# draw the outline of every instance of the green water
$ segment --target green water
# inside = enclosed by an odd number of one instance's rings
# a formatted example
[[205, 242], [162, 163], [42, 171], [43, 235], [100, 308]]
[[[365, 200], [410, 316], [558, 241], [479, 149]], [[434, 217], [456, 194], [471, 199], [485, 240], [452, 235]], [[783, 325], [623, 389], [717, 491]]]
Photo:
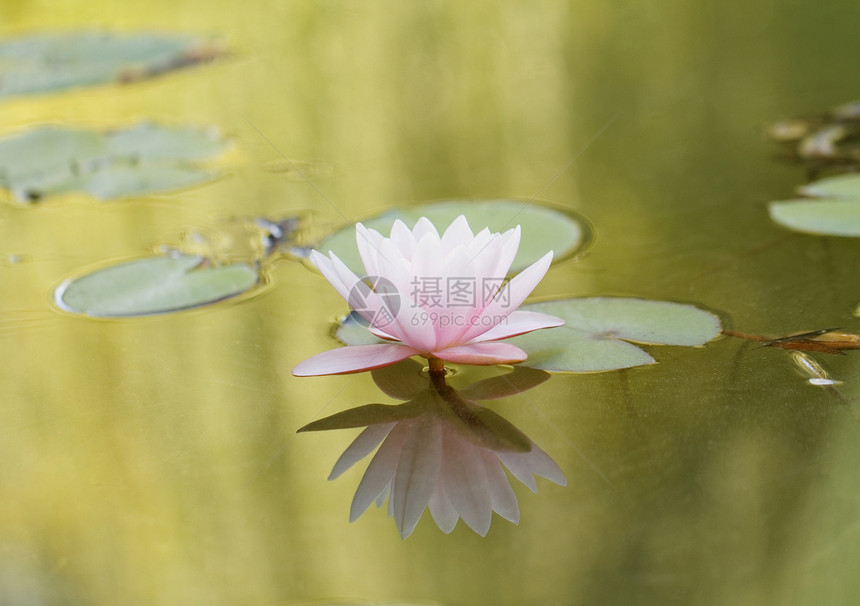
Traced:
[[[540, 198], [588, 216], [596, 235], [587, 257], [555, 266], [535, 292], [536, 297], [620, 294], [695, 303], [716, 311], [733, 330], [772, 336], [833, 326], [856, 331], [858, 241], [791, 234], [769, 222], [765, 202], [786, 197], [809, 178], [803, 168], [781, 162], [761, 131], [779, 118], [815, 113], [856, 98], [857, 2], [509, 2], [150, 2], [144, 7], [97, 2], [2, 2], [2, 34], [81, 27], [221, 34], [233, 52], [227, 59], [146, 82], [3, 101], [0, 132], [48, 122], [107, 128], [144, 119], [218, 126], [235, 141], [228, 176], [188, 191], [110, 203], [72, 195], [27, 208], [7, 200], [0, 207], [0, 253], [0, 282], [3, 402], [0, 406], [0, 603], [85, 605], [288, 604], [310, 600], [455, 604], [851, 604], [857, 595], [860, 427], [855, 410], [860, 377], [857, 356], [813, 356], [841, 385], [838, 392], [808, 385], [786, 353], [725, 337], [700, 349], [650, 348], [659, 365], [605, 374], [554, 377], [530, 392], [488, 404], [554, 457], [569, 481], [566, 487], [539, 480], [537, 496], [515, 482], [522, 518], [517, 526], [496, 517], [485, 539], [461, 524], [447, 536], [425, 515], [411, 537], [402, 541], [391, 520], [374, 508], [352, 524], [347, 515], [364, 463], [330, 483], [325, 477], [356, 431], [295, 434], [296, 429], [322, 416], [369, 402], [392, 403], [367, 376], [294, 378], [293, 365], [334, 345], [328, 326], [345, 304], [317, 273], [289, 259], [277, 263], [261, 296], [201, 311], [139, 320], [95, 321], [62, 314], [51, 307], [50, 292], [63, 278], [87, 265], [144, 254], [188, 231], [216, 231], [228, 217], [304, 215], [309, 236], [404, 202], [477, 197]], [[312, 184], [268, 169], [283, 156], [318, 168]]]

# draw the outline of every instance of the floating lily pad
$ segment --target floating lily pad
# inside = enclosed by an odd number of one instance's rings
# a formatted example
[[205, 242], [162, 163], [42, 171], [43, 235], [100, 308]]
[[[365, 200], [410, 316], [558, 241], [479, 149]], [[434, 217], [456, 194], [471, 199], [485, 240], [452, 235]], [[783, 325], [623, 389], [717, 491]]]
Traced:
[[348, 315], [341, 319], [335, 328], [334, 334], [335, 338], [346, 345], [362, 345], [386, 343], [386, 341], [375, 336], [368, 329], [368, 322], [355, 312], [351, 312]]
[[832, 198], [860, 200], [860, 175], [854, 174], [846, 174], [826, 178], [819, 180], [802, 187], [798, 190], [802, 195], [811, 197], [822, 198]]
[[200, 166], [197, 162], [215, 156], [224, 150], [227, 144], [214, 129], [172, 128], [146, 122], [124, 129], [103, 132], [54, 126], [43, 126], [0, 140], [0, 186], [10, 190], [19, 202], [32, 202], [53, 194], [84, 192], [101, 199], [161, 192], [202, 183], [218, 176], [215, 171]]
[[656, 363], [654, 359], [645, 351], [630, 343], [689, 346], [700, 346], [720, 335], [721, 323], [715, 315], [691, 305], [635, 298], [593, 297], [561, 300], [524, 305], [521, 309], [546, 313], [562, 318], [567, 323], [559, 327], [537, 331], [507, 340], [528, 352], [529, 358], [521, 365], [546, 370], [568, 372], [592, 372], [612, 370]]
[[[541, 330], [505, 340], [525, 350], [529, 358], [520, 365], [543, 370], [562, 372], [598, 372], [657, 363], [650, 354], [630, 342], [660, 345], [701, 346], [720, 334], [721, 324], [716, 315], [691, 305], [634, 298], [594, 297], [558, 300], [524, 305], [520, 309], [547, 313], [564, 319], [567, 324], [554, 328]], [[354, 313], [340, 321], [335, 333], [336, 338], [347, 345], [385, 343], [367, 331], [367, 322]]]
[[821, 235], [829, 235], [855, 237], [860, 237], [860, 199], [856, 200], [795, 200], [771, 202], [769, 206], [770, 219], [783, 226], [798, 231]]
[[66, 89], [110, 83], [125, 83], [150, 78], [160, 74], [211, 60], [225, 53], [222, 46], [214, 41], [188, 36], [149, 33], [120, 35], [103, 32], [74, 32], [72, 33], [35, 35], [0, 42], [0, 98], [18, 95], [52, 92]]
[[769, 213], [772, 220], [781, 225], [797, 231], [821, 235], [860, 237], [860, 175], [848, 174], [821, 179], [799, 188], [799, 193], [812, 198], [777, 201], [769, 203]]
[[[536, 261], [550, 250], [554, 250], [554, 260], [558, 261], [581, 251], [590, 240], [590, 231], [586, 220], [571, 213], [561, 211], [529, 201], [521, 200], [498, 199], [494, 200], [455, 200], [430, 203], [412, 207], [392, 210], [360, 222], [367, 227], [374, 229], [387, 236], [395, 220], [400, 219], [412, 228], [420, 217], [427, 217], [441, 232], [460, 215], [465, 215], [471, 228], [476, 232], [487, 226], [492, 232], [503, 232], [520, 224], [522, 231], [521, 243], [511, 269], [514, 273]], [[365, 273], [358, 253], [354, 226], [350, 224], [321, 241], [316, 248], [325, 253], [331, 250], [359, 275]]]
[[240, 295], [254, 287], [259, 281], [257, 270], [246, 264], [206, 267], [204, 257], [177, 255], [138, 259], [113, 265], [64, 282], [55, 290], [54, 299], [59, 308], [69, 312], [99, 317], [128, 317], [152, 315], [173, 312], [202, 306]]

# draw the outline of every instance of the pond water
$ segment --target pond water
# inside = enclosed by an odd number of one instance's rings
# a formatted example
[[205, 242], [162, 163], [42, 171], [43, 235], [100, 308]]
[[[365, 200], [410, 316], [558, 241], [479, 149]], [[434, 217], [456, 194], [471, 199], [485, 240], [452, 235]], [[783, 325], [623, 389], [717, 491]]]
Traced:
[[[111, 7], [98, 2], [5, 0], [2, 8], [4, 36], [65, 28], [218, 34], [231, 51], [223, 59], [142, 82], [3, 99], [0, 133], [45, 123], [108, 129], [148, 120], [175, 125], [217, 126], [233, 143], [222, 178], [196, 188], [107, 202], [72, 193], [24, 206], [8, 195], [0, 207], [0, 343], [3, 353], [0, 429], [0, 603], [170, 605], [377, 603], [488, 604], [850, 604], [857, 594], [860, 436], [858, 355], [810, 354], [841, 386], [811, 386], [788, 352], [725, 336], [700, 348], [648, 347], [659, 364], [606, 373], [554, 376], [531, 390], [484, 403], [540, 446], [564, 472], [566, 487], [538, 477], [536, 494], [512, 480], [521, 513], [517, 526], [496, 515], [485, 538], [461, 523], [445, 535], [426, 513], [405, 541], [382, 507], [349, 522], [349, 508], [366, 462], [328, 483], [328, 473], [359, 430], [295, 433], [310, 422], [363, 404], [399, 402], [381, 392], [370, 374], [298, 378], [290, 372], [300, 361], [335, 346], [330, 324], [347, 306], [317, 272], [287, 256], [271, 264], [266, 285], [255, 296], [195, 311], [136, 319], [92, 319], [58, 311], [51, 301], [54, 287], [83, 268], [144, 255], [187, 234], [205, 234], [230, 250], [231, 219], [300, 215], [307, 240], [389, 208], [440, 199], [507, 198], [545, 200], [589, 218], [595, 235], [588, 253], [553, 266], [534, 297], [618, 295], [692, 303], [715, 312], [732, 331], [775, 336], [833, 327], [858, 332], [860, 245], [855, 239], [796, 234], [772, 224], [765, 203], [788, 197], [811, 177], [802, 166], [784, 162], [762, 131], [779, 118], [816, 114], [856, 98], [857, 2], [580, 2], [494, 3], [294, 2], [216, 3], [186, 0]], [[451, 383], [461, 387], [504, 370], [461, 368]]]

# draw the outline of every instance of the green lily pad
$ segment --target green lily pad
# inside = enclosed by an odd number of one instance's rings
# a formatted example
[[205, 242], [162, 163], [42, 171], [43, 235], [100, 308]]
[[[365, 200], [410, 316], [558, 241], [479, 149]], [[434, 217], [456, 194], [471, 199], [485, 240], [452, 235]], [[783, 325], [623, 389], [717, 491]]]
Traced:
[[829, 235], [855, 237], [860, 237], [860, 199], [854, 200], [795, 200], [772, 202], [768, 205], [771, 219], [777, 223], [792, 230], [821, 235]]
[[217, 176], [216, 172], [198, 165], [199, 161], [216, 156], [224, 150], [227, 144], [213, 129], [173, 128], [145, 122], [128, 128], [104, 132], [53, 126], [42, 126], [0, 140], [0, 186], [11, 191], [19, 202], [32, 202], [53, 194], [84, 192], [104, 200], [126, 196], [156, 193], [203, 183]]
[[160, 74], [211, 60], [223, 54], [224, 50], [218, 42], [189, 36], [145, 33], [139, 34], [115, 34], [103, 32], [70, 32], [72, 33], [35, 35], [0, 42], [0, 98], [20, 95], [51, 92], [73, 88], [111, 83], [125, 83], [150, 78]]
[[567, 372], [597, 372], [651, 364], [656, 361], [645, 351], [630, 343], [689, 346], [700, 346], [717, 337], [721, 331], [721, 321], [714, 314], [690, 305], [664, 301], [615, 297], [590, 297], [545, 302], [523, 305], [521, 309], [546, 313], [564, 319], [566, 324], [559, 327], [537, 331], [507, 340], [525, 350], [529, 357], [521, 365], [544, 370]]
[[770, 202], [769, 213], [772, 220], [781, 225], [796, 231], [814, 234], [854, 237], [860, 237], [860, 175], [848, 174], [821, 179], [798, 189], [799, 193], [816, 199], [799, 199]]
[[[362, 224], [387, 236], [395, 220], [400, 219], [412, 228], [420, 217], [427, 217], [441, 232], [460, 215], [465, 215], [474, 232], [487, 227], [493, 232], [503, 232], [520, 224], [522, 231], [520, 247], [511, 268], [511, 272], [519, 271], [539, 259], [549, 251], [553, 249], [555, 261], [571, 256], [584, 249], [590, 240], [590, 230], [585, 219], [568, 212], [564, 212], [529, 201], [521, 200], [499, 199], [495, 200], [454, 200], [428, 203], [412, 207], [391, 210], [363, 221]], [[363, 275], [364, 271], [355, 240], [355, 228], [350, 224], [322, 240], [316, 248], [325, 253], [333, 250], [357, 275]]]
[[58, 307], [65, 311], [96, 317], [132, 317], [167, 313], [199, 307], [233, 297], [246, 292], [258, 284], [259, 278], [257, 271], [250, 265], [238, 264], [205, 268], [205, 258], [198, 256], [175, 255], [138, 259], [109, 266], [63, 282], [55, 291], [54, 299]]
[[335, 328], [333, 336], [342, 343], [346, 345], [364, 345], [385, 343], [388, 342], [375, 336], [368, 329], [368, 322], [355, 312], [351, 312], [338, 322]]
[[[546, 313], [564, 319], [567, 324], [554, 328], [541, 330], [505, 340], [525, 350], [529, 358], [519, 365], [542, 370], [561, 372], [596, 372], [620, 369], [657, 363], [651, 355], [630, 342], [658, 345], [700, 346], [717, 337], [721, 331], [720, 319], [711, 313], [691, 305], [634, 298], [606, 297], [593, 297], [558, 300], [524, 305], [519, 309]], [[336, 338], [347, 345], [386, 343], [368, 332], [366, 321], [353, 312], [341, 320], [335, 331]]]
[[800, 187], [798, 191], [805, 196], [821, 198], [834, 198], [860, 200], [860, 175], [854, 174], [846, 174], [826, 178], [816, 181], [804, 186]]

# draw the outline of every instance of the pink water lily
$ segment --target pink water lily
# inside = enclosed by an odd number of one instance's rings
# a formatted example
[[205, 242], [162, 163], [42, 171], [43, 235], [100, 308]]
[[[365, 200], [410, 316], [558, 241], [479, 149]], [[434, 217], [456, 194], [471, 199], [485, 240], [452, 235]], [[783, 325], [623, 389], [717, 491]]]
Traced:
[[516, 363], [528, 358], [523, 350], [501, 339], [563, 324], [562, 320], [546, 314], [516, 310], [543, 278], [552, 260], [552, 250], [509, 281], [504, 282], [520, 244], [520, 226], [502, 233], [492, 233], [486, 228], [474, 235], [465, 217], [461, 215], [441, 235], [428, 219], [421, 217], [411, 231], [401, 220], [395, 221], [388, 238], [358, 222], [355, 229], [358, 249], [367, 275], [363, 281], [332, 252], [328, 256], [313, 250], [310, 259], [343, 298], [369, 323], [370, 332], [389, 343], [352, 346], [326, 351], [302, 362], [293, 369], [293, 375], [302, 376], [352, 373], [382, 367], [416, 355], [428, 358], [431, 368], [440, 369], [445, 362], [479, 365]]

